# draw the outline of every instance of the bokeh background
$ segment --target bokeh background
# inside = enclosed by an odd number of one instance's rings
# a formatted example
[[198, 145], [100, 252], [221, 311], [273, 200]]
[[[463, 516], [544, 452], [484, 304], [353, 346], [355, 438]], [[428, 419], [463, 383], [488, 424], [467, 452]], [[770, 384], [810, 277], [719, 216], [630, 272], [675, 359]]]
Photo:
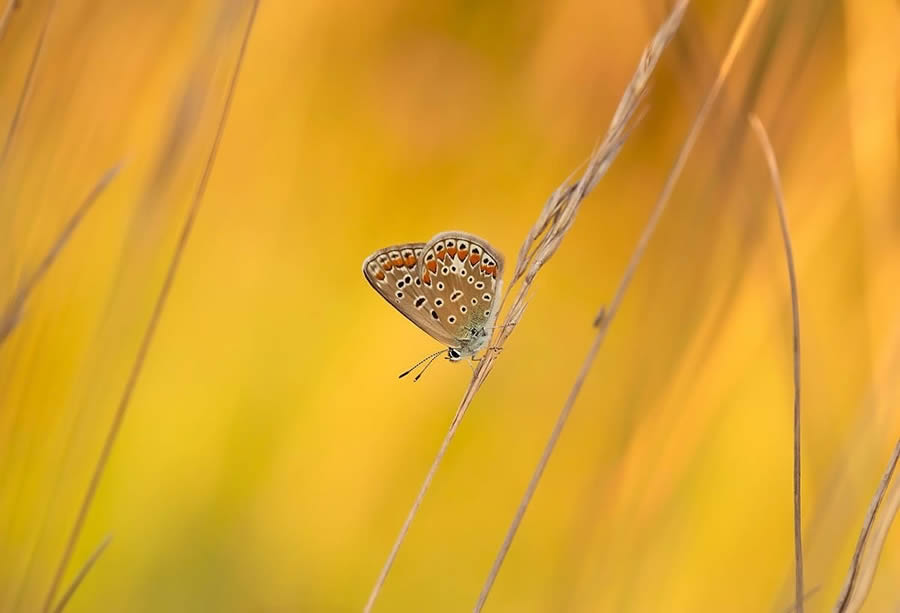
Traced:
[[[664, 2], [298, 2], [262, 0], [220, 148], [186, 252], [64, 585], [107, 534], [113, 540], [68, 606], [73, 611], [360, 611], [471, 376], [468, 366], [438, 361], [417, 384], [396, 375], [438, 346], [373, 293], [359, 271], [363, 257], [378, 248], [456, 228], [484, 236], [512, 262], [544, 201], [599, 141], [645, 44], [667, 12]], [[781, 611], [792, 604], [791, 333], [787, 275], [769, 178], [745, 115], [756, 110], [770, 131], [782, 171], [799, 277], [802, 336], [804, 529], [809, 610], [831, 610], [867, 507], [900, 430], [900, 217], [897, 2], [769, 1], [699, 142], [590, 376], [487, 604], [490, 611]], [[80, 202], [108, 167], [124, 165], [28, 300], [20, 323], [0, 348], [0, 611], [40, 610], [123, 389], [212, 145], [249, 10], [242, 2], [44, 0], [18, 2], [0, 34], [0, 138], [16, 125], [0, 168], [0, 294], [5, 305], [43, 258]], [[471, 408], [401, 550], [376, 611], [459, 611], [471, 608], [593, 335], [592, 318], [609, 298], [744, 9], [744, 2], [697, 1], [661, 62], [641, 122], [537, 282], [524, 317]], [[897, 610], [900, 534], [888, 538], [866, 610]], [[22, 112], [14, 117], [44, 25], [47, 29]]]

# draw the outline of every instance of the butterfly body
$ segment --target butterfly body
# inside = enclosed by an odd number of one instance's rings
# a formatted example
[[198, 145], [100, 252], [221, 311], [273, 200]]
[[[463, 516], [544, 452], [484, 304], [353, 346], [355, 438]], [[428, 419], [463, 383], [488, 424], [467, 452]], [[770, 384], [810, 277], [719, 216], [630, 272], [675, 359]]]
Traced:
[[474, 355], [488, 343], [498, 311], [502, 286], [503, 256], [483, 239], [470, 234], [455, 231], [438, 234], [427, 243], [409, 243], [392, 246], [376, 251], [363, 261], [363, 274], [373, 288], [414, 324], [447, 347], [447, 358], [453, 362]]

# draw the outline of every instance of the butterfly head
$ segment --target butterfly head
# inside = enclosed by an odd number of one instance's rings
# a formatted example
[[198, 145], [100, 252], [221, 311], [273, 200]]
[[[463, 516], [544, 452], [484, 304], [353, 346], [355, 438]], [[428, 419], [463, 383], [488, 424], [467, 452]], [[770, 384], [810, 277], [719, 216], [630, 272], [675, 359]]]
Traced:
[[447, 355], [446, 359], [452, 362], [458, 361], [462, 359], [462, 353], [458, 349], [450, 346], [447, 350]]

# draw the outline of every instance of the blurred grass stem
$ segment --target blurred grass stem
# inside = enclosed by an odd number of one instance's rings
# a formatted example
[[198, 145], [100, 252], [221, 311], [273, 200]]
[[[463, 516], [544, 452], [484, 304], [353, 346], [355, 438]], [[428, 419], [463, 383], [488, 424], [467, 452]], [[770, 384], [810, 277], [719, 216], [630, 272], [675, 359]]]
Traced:
[[111, 542], [111, 535], [107, 535], [89, 557], [74, 578], [68, 589], [64, 592], [56, 606], [53, 610], [53, 613], [62, 613], [68, 603], [71, 599], [77, 589], [81, 584], [88, 573]]
[[76, 545], [109, 458], [154, 337], [197, 216], [215, 161], [224, 131], [258, 7], [258, 0], [252, 0], [250, 11], [236, 63], [228, 89], [213, 143], [199, 183], [176, 245], [164, 280], [160, 290], [112, 422], [60, 561], [48, 590], [43, 609], [44, 613], [48, 613], [63, 575]]
[[[21, 92], [0, 154], [0, 184], [4, 175], [5, 162], [12, 144], [20, 126], [23, 112], [32, 91], [35, 73], [45, 47], [46, 36], [50, 22], [56, 8], [57, 0], [52, 0], [46, 14]], [[9, 19], [9, 12], [15, 4], [14, 0], [8, 4], [7, 12], [2, 19]], [[2, 23], [0, 27], [0, 37], [6, 24]]]
[[17, 0], [7, 0], [7, 1], [2, 13], [0, 13], [0, 41], [2, 41], [7, 27], [13, 11], [17, 6]]
[[110, 183], [119, 173], [122, 166], [120, 162], [105, 172], [88, 194], [64, 226], [59, 235], [52, 244], [35, 270], [20, 287], [16, 293], [10, 300], [0, 318], [0, 347], [19, 323], [21, 318], [25, 303], [37, 285], [46, 274], [96, 201]]

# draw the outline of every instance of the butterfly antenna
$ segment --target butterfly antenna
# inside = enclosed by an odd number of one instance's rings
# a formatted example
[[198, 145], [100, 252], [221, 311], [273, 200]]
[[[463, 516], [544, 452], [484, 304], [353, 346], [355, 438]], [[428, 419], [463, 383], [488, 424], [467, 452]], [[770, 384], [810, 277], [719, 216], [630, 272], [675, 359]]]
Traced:
[[444, 352], [437, 352], [439, 353], [433, 355], [430, 360], [422, 369], [414, 379], [414, 382], [419, 380], [419, 378], [423, 375], [425, 371], [433, 362], [438, 356], [439, 354]]
[[[397, 378], [402, 378], [409, 374], [414, 370], [420, 365], [426, 361], [435, 359], [435, 358], [446, 350], [442, 349], [427, 356], [419, 361], [406, 371], [400, 374]], [[416, 380], [419, 379], [417, 375]]]

